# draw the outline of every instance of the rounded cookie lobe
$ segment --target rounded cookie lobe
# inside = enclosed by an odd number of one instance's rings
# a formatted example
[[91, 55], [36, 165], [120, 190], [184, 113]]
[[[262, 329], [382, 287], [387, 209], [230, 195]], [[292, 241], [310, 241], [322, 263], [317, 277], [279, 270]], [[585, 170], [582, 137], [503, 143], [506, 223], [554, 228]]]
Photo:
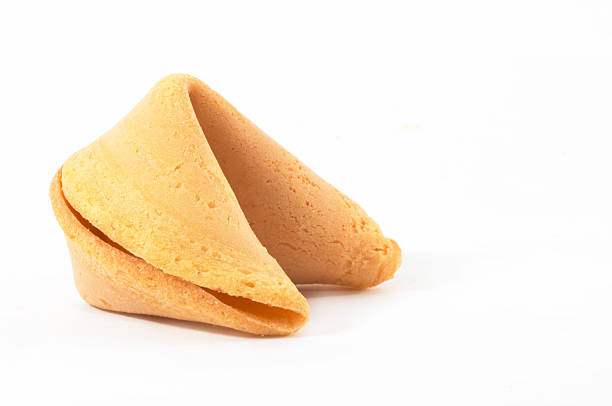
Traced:
[[396, 242], [385, 237], [378, 226], [361, 207], [325, 181], [246, 118], [224, 99], [199, 80], [179, 74], [171, 80], [186, 80], [189, 84], [189, 95], [201, 127], [251, 227], [261, 242], [296, 284], [317, 283], [339, 284], [362, 288], [376, 285], [391, 278], [401, 263], [401, 251]]
[[50, 188], [50, 195], [54, 212], [59, 223], [65, 234], [72, 260], [75, 283], [79, 292], [85, 301], [93, 306], [108, 310], [130, 313], [152, 315], [213, 324], [259, 335], [284, 335], [292, 333], [299, 329], [308, 319], [308, 307], [303, 301], [296, 312], [260, 304], [246, 299], [237, 298], [204, 288], [166, 273], [143, 260], [134, 256], [111, 241], [83, 218], [70, 206], [63, 196], [61, 184], [61, 176], [59, 172], [53, 179]]

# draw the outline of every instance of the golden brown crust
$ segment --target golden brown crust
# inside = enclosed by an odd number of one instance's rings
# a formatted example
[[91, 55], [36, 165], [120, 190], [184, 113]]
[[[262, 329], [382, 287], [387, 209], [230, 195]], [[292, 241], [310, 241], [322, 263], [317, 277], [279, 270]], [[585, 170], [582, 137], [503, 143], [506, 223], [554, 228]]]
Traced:
[[142, 260], [115, 246], [70, 208], [61, 191], [61, 172], [54, 177], [50, 187], [50, 196], [56, 217], [65, 234], [72, 259], [76, 286], [84, 300], [96, 307], [116, 311], [160, 316], [214, 324], [260, 335], [285, 335], [294, 332], [304, 324], [308, 317], [308, 310], [305, 305], [299, 312], [289, 311], [260, 304], [244, 299], [236, 298], [202, 288], [194, 284], [165, 273]]
[[78, 289], [86, 300], [95, 306], [120, 311], [150, 314], [217, 324], [257, 334], [287, 334], [299, 328], [308, 319], [308, 304], [293, 283], [330, 283], [365, 288], [392, 278], [401, 261], [401, 252], [396, 242], [385, 237], [378, 226], [359, 206], [322, 179], [265, 134], [216, 93], [199, 80], [187, 75], [170, 75], [160, 81], [124, 119], [92, 144], [70, 157], [52, 183], [51, 194], [54, 209], [68, 240]]
[[173, 75], [163, 80], [187, 83], [190, 99], [203, 132], [244, 212], [252, 229], [262, 243], [296, 284], [315, 283], [339, 284], [362, 288], [376, 285], [391, 278], [401, 262], [401, 251], [396, 242], [385, 237], [378, 226], [362, 208], [325, 181], [277, 143], [241, 114], [228, 102], [198, 79], [185, 75]]

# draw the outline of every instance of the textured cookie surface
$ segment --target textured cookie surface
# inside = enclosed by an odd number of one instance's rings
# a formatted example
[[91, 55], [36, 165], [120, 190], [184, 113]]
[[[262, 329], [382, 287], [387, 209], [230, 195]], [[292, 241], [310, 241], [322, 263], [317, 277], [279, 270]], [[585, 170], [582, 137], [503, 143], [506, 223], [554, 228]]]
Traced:
[[51, 194], [55, 212], [68, 240], [77, 286], [83, 297], [94, 306], [120, 311], [149, 314], [213, 323], [259, 334], [286, 334], [299, 328], [308, 319], [308, 305], [293, 283], [331, 283], [363, 288], [375, 285], [391, 278], [401, 262], [401, 251], [394, 241], [385, 237], [378, 226], [359, 206], [322, 179], [243, 116], [225, 100], [199, 80], [187, 75], [170, 75], [159, 82], [129, 114], [107, 133], [68, 159], [52, 183]]
[[84, 300], [94, 306], [109, 310], [131, 313], [153, 315], [214, 324], [261, 335], [283, 335], [291, 333], [300, 328], [307, 320], [308, 310], [305, 305], [298, 311], [291, 311], [260, 304], [250, 300], [233, 297], [201, 287], [166, 273], [127, 252], [116, 245], [79, 215], [66, 201], [62, 193], [60, 173], [53, 178], [50, 189], [50, 196], [55, 214], [65, 234], [73, 264], [74, 275], [76, 286]]
[[186, 76], [172, 76], [166, 80], [184, 80], [188, 84], [191, 101], [201, 127], [252, 228], [259, 239], [295, 283], [325, 283], [364, 287], [372, 286], [392, 278], [401, 261], [401, 251], [396, 242], [385, 237], [378, 226], [361, 207], [325, 181], [243, 116], [223, 98], [197, 79]]

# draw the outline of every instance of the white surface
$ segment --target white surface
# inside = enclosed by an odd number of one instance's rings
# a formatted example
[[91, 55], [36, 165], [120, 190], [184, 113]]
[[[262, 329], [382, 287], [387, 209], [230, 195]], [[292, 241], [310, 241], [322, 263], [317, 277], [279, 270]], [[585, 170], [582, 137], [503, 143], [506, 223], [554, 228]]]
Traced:
[[[0, 274], [0, 404], [138, 404], [220, 404], [240, 401], [294, 404], [347, 399], [372, 404], [371, 399], [408, 400], [415, 404], [518, 405], [609, 405], [612, 401], [612, 257], [612, 196], [610, 191], [612, 118], [612, 5], [607, 1], [421, 2], [376, 3], [375, 7], [347, 4], [246, 4], [215, 2], [128, 5], [105, 2], [97, 7], [59, 2], [7, 2], [0, 6], [0, 82], [3, 270]], [[74, 288], [67, 249], [47, 198], [47, 185], [58, 166], [71, 154], [111, 127], [165, 74], [185, 71], [203, 79], [310, 167], [362, 205], [403, 250], [404, 263], [393, 281], [359, 294], [334, 288], [304, 290], [311, 306], [311, 320], [297, 335], [279, 339], [256, 339], [208, 326], [142, 317], [129, 317], [93, 309], [82, 301]]]

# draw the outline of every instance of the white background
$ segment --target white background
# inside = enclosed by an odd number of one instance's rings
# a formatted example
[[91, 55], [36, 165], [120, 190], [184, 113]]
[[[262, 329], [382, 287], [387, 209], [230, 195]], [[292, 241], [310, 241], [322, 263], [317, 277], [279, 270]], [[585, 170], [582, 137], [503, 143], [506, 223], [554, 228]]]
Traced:
[[[0, 404], [226, 404], [232, 402], [295, 404], [352, 400], [356, 403], [435, 405], [609, 405], [612, 401], [612, 197], [610, 183], [612, 171], [612, 4], [608, 1], [435, 1], [303, 4], [246, 2], [128, 3], [3, 2], [0, 8], [0, 94], [2, 253], [0, 309]], [[394, 280], [362, 293], [333, 288], [308, 288], [303, 291], [311, 306], [311, 321], [294, 336], [261, 340], [211, 326], [145, 317], [130, 317], [94, 309], [83, 302], [74, 288], [67, 249], [47, 198], [48, 183], [65, 158], [109, 129], [165, 74], [182, 71], [201, 78], [305, 163], [360, 204], [403, 249], [403, 263]]]

